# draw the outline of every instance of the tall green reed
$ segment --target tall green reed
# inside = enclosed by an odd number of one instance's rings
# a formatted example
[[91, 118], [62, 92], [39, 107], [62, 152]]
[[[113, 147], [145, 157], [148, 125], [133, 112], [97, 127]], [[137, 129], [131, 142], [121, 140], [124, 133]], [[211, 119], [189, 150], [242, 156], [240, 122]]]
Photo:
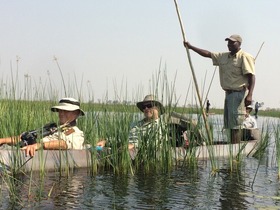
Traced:
[[280, 130], [279, 123], [278, 125], [274, 127], [275, 140], [276, 152], [276, 156], [278, 168], [278, 179], [280, 179]]
[[[179, 166], [184, 168], [188, 168], [195, 172], [198, 168], [197, 149], [197, 145], [202, 145], [202, 142], [198, 142], [197, 133], [201, 134], [210, 154], [210, 161], [211, 172], [217, 172], [220, 167], [219, 162], [215, 157], [214, 151], [211, 145], [211, 140], [207, 137], [201, 115], [201, 110], [199, 107], [194, 93], [191, 93], [191, 83], [186, 91], [186, 97], [185, 102], [190, 101], [195, 106], [191, 107], [185, 106], [181, 107], [177, 104], [179, 100], [176, 95], [176, 74], [171, 82], [160, 65], [158, 73], [153, 76], [149, 87], [139, 87], [137, 91], [129, 98], [124, 84], [120, 90], [114, 89], [115, 98], [119, 101], [132, 101], [133, 105], [125, 103], [112, 104], [106, 101], [99, 103], [93, 103], [93, 92], [82, 93], [81, 88], [77, 81], [65, 83], [65, 79], [63, 83], [64, 94], [61, 94], [52, 83], [50, 79], [48, 83], [36, 82], [32, 82], [31, 78], [26, 78], [26, 85], [23, 93], [9, 94], [4, 94], [6, 91], [0, 91], [0, 117], [1, 137], [17, 135], [25, 131], [35, 129], [51, 121], [57, 122], [58, 119], [57, 114], [50, 111], [50, 107], [56, 104], [60, 96], [77, 98], [83, 102], [82, 107], [86, 113], [85, 117], [78, 119], [78, 127], [84, 131], [86, 143], [90, 145], [91, 149], [88, 156], [86, 157], [89, 164], [89, 172], [91, 175], [108, 170], [112, 170], [115, 174], [133, 174], [139, 171], [142, 171], [147, 174], [151, 172], [168, 173], [175, 167]], [[189, 145], [184, 154], [183, 160], [179, 161], [173, 158], [177, 151], [175, 143], [177, 136], [173, 129], [162, 121], [160, 128], [163, 135], [168, 137], [168, 140], [159, 140], [159, 144], [156, 144], [156, 132], [143, 137], [146, 141], [141, 142], [137, 156], [132, 161], [128, 148], [128, 136], [130, 125], [133, 122], [143, 118], [142, 114], [135, 105], [137, 101], [142, 101], [146, 94], [153, 94], [166, 105], [166, 115], [168, 121], [172, 112], [178, 112], [183, 113], [196, 122], [195, 126], [190, 127]], [[36, 189], [43, 190], [44, 186], [44, 178], [48, 172], [44, 168], [45, 159], [41, 158], [40, 181], [41, 184], [36, 185]], [[24, 162], [17, 154], [21, 152], [17, 146], [15, 155], [10, 157], [17, 168]], [[100, 139], [106, 139], [108, 144], [104, 151], [96, 151], [95, 146]], [[62, 167], [56, 169], [59, 176], [69, 175], [74, 168]], [[32, 173], [30, 174], [29, 194], [35, 194], [31, 189], [34, 184], [32, 181]], [[9, 184], [9, 190], [15, 193], [15, 185]], [[61, 161], [64, 157], [63, 150], [62, 153], [58, 153]], [[17, 88], [6, 88], [6, 90], [13, 91], [17, 91]], [[211, 136], [213, 139], [213, 127], [210, 126]], [[91, 98], [86, 103], [83, 98]], [[38, 151], [38, 156], [42, 155], [42, 151]], [[236, 157], [232, 157], [232, 161], [235, 161]], [[42, 196], [39, 192], [38, 197]], [[34, 91], [29, 92], [30, 89]]]

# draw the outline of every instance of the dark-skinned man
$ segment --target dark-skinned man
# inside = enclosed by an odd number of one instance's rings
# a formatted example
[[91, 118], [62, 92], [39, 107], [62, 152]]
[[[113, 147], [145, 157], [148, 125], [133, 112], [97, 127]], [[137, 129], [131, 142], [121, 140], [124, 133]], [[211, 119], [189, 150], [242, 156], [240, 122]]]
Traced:
[[241, 48], [242, 39], [240, 35], [234, 34], [224, 40], [228, 42], [227, 44], [229, 52], [216, 53], [206, 50], [198, 48], [192, 45], [188, 42], [184, 42], [184, 46], [193, 51], [204, 57], [211, 58], [214, 66], [219, 66], [220, 84], [222, 88], [225, 92], [224, 115], [224, 128], [230, 130], [231, 138], [231, 143], [238, 143], [242, 138], [242, 132], [241, 128], [246, 112], [246, 106], [251, 105], [252, 101], [253, 92], [255, 84], [255, 62], [253, 57], [249, 54], [243, 51]]

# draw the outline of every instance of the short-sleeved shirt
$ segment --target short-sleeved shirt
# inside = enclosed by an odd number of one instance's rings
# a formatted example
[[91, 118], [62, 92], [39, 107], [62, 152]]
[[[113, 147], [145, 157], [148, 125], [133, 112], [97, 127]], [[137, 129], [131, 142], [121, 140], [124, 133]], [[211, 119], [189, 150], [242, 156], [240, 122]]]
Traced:
[[84, 134], [77, 126], [74, 126], [70, 127], [66, 127], [68, 128], [62, 131], [58, 131], [51, 135], [47, 136], [43, 138], [43, 142], [47, 142], [55, 140], [63, 140], [65, 141], [67, 145], [67, 149], [83, 149], [84, 147]]
[[248, 87], [248, 79], [246, 75], [247, 74], [255, 74], [254, 59], [251, 55], [241, 50], [239, 50], [235, 55], [231, 55], [230, 52], [218, 53], [211, 53], [211, 57], [212, 59], [213, 65], [218, 66], [219, 66], [220, 84], [223, 89], [226, 90], [241, 90], [245, 88], [243, 87]]
[[146, 122], [143, 120], [139, 121], [135, 123], [132, 123], [129, 134], [129, 136], [128, 140], [130, 144], [134, 144], [136, 148], [137, 147], [139, 146], [140, 142], [154, 142], [156, 145], [162, 138], [162, 130], [163, 126], [164, 126], [160, 118], [156, 120], [151, 122]]

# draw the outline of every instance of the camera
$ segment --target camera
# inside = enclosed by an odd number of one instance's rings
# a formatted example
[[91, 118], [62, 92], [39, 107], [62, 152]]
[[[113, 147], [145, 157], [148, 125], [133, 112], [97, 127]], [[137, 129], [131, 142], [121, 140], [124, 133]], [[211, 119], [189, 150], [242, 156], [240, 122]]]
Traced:
[[56, 132], [57, 130], [57, 124], [52, 122], [45, 125], [41, 128], [35, 130], [27, 131], [21, 134], [20, 148], [21, 147], [25, 147], [23, 146], [31, 145], [36, 143], [37, 138], [42, 138], [46, 136], [50, 135]]

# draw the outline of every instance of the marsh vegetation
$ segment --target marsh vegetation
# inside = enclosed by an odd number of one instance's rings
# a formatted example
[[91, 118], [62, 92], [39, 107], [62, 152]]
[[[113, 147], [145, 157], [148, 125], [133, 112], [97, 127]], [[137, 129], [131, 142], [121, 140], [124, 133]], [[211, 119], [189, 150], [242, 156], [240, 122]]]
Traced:
[[[131, 122], [141, 119], [142, 116], [134, 102], [141, 100], [143, 94], [137, 93], [133, 99], [133, 104], [121, 103], [113, 104], [104, 102], [94, 103], [91, 93], [87, 93], [92, 100], [84, 101], [81, 106], [86, 113], [86, 117], [82, 118], [78, 120], [78, 127], [85, 132], [86, 143], [95, 148], [96, 143], [100, 138], [111, 139], [110, 153], [101, 153], [94, 149], [90, 150], [90, 156], [87, 157], [90, 165], [87, 170], [88, 176], [97, 176], [95, 175], [109, 172], [118, 176], [134, 175], [140, 172], [147, 174], [151, 173], [166, 174], [172, 173], [175, 169], [181, 169], [188, 170], [194, 174], [198, 173], [201, 167], [209, 168], [209, 175], [215, 176], [225, 170], [230, 173], [235, 173], [240, 170], [244, 169], [244, 160], [247, 156], [233, 156], [222, 161], [212, 156], [206, 161], [202, 161], [197, 160], [195, 150], [197, 144], [190, 144], [185, 157], [183, 161], [174, 163], [172, 153], [175, 147], [175, 134], [170, 141], [163, 141], [161, 147], [157, 147], [152, 144], [147, 144], [145, 148], [142, 148], [134, 160], [130, 159], [130, 154], [127, 147], [128, 141], [129, 126]], [[17, 84], [12, 81], [10, 85], [2, 82], [0, 85], [0, 123], [1, 137], [15, 136], [25, 131], [36, 129], [50, 122], [56, 122], [57, 118], [56, 113], [50, 112], [50, 107], [57, 103], [59, 96], [58, 91], [54, 89], [52, 85], [42, 85], [30, 87], [30, 83], [23, 88], [23, 92], [17, 89]], [[10, 157], [13, 164], [6, 169], [2, 164], [2, 185], [9, 196], [10, 202], [25, 206], [21, 201], [20, 196], [17, 192], [19, 186], [24, 188], [28, 197], [39, 202], [43, 198], [47, 198], [51, 196], [55, 193], [53, 187], [44, 188], [44, 181], [49, 172], [44, 169], [44, 160], [42, 159], [41, 168], [39, 172], [30, 171], [26, 173], [21, 167], [25, 160], [21, 159], [21, 152], [18, 146], [13, 147], [14, 153]], [[206, 144], [211, 144], [207, 136], [200, 107], [197, 104], [191, 107], [177, 106], [177, 98], [174, 98], [175, 87], [170, 84], [165, 75], [156, 75], [149, 92], [154, 94], [166, 104], [167, 115], [173, 112], [186, 114], [191, 120], [195, 120], [197, 124], [195, 132], [200, 131]], [[277, 167], [280, 161], [279, 130], [279, 122], [277, 121], [263, 123], [261, 130], [262, 132], [259, 150], [255, 154], [256, 160], [262, 161], [269, 152], [272, 160]], [[218, 134], [214, 132], [220, 120], [219, 116], [223, 111], [219, 109], [212, 110], [216, 115], [211, 116], [210, 131], [213, 139], [220, 138]], [[82, 101], [84, 97], [78, 88], [76, 82], [72, 84], [64, 84], [65, 94], [78, 98]], [[70, 176], [76, 168], [67, 168], [67, 166], [62, 168], [56, 168], [55, 172], [55, 176], [60, 177]], [[260, 111], [259, 116], [268, 116], [279, 117], [279, 112], [272, 112]], [[116, 98], [123, 97], [121, 101], [129, 101], [126, 97], [116, 92]], [[29, 180], [28, 186], [24, 181], [24, 187], [21, 181], [22, 177]], [[187, 89], [187, 98], [195, 97]], [[167, 128], [164, 132], [169, 135], [172, 131]], [[196, 141], [194, 134], [189, 141], [192, 142]], [[276, 155], [271, 156], [271, 150]], [[33, 179], [36, 173], [36, 183]], [[29, 89], [35, 90], [30, 94]], [[209, 152], [211, 155], [211, 147], [209, 147]]]

